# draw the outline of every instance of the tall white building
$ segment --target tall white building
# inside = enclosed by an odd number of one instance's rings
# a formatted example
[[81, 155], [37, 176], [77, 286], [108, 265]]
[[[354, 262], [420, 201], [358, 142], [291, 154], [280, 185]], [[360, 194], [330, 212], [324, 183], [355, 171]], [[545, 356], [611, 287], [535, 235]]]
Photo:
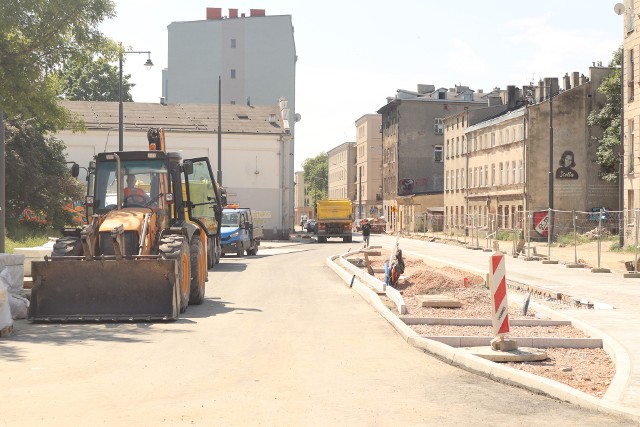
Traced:
[[238, 9], [229, 9], [226, 16], [220, 8], [206, 8], [206, 20], [179, 22], [172, 22], [168, 27], [168, 68], [162, 71], [162, 102], [168, 104], [218, 104], [218, 88], [221, 84], [221, 104], [256, 105], [273, 105], [279, 103], [285, 123], [294, 139], [284, 142], [283, 172], [290, 196], [285, 210], [287, 227], [293, 230], [294, 202], [294, 146], [296, 117], [295, 102], [295, 66], [297, 60], [291, 15], [267, 16], [264, 9], [250, 9], [248, 14], [238, 13]]

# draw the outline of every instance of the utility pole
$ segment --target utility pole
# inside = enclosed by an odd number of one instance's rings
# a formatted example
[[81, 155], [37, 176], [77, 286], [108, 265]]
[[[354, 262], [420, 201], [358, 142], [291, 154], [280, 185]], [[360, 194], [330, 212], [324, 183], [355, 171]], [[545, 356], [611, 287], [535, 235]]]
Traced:
[[221, 147], [222, 141], [221, 135], [222, 131], [221, 120], [221, 76], [219, 76], [218, 89], [218, 129], [217, 133], [218, 138], [217, 143], [218, 143], [217, 150], [217, 167], [218, 165], [217, 175], [218, 185], [222, 187], [222, 178], [221, 159], [221, 155], [222, 151]]

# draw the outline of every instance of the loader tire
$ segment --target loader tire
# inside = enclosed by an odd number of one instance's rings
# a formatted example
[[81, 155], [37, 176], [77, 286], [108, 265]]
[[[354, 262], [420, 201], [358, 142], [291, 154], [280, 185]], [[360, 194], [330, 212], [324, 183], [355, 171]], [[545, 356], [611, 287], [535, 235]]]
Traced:
[[198, 305], [204, 303], [205, 287], [205, 280], [207, 272], [205, 265], [207, 261], [205, 257], [203, 246], [199, 236], [194, 236], [190, 246], [191, 281], [189, 301], [189, 304]]
[[162, 259], [175, 259], [177, 262], [178, 275], [177, 279], [178, 283], [176, 284], [178, 288], [180, 297], [180, 313], [186, 312], [189, 300], [190, 284], [190, 264], [189, 247], [185, 237], [178, 235], [170, 235], [162, 238], [159, 247], [159, 251]]
[[56, 240], [54, 244], [52, 252], [52, 256], [82, 256], [82, 246], [80, 238], [76, 237], [65, 236]]
[[221, 238], [217, 237], [215, 239], [215, 253], [216, 255], [215, 260], [215, 264], [219, 264], [222, 256], [222, 253], [220, 239]]

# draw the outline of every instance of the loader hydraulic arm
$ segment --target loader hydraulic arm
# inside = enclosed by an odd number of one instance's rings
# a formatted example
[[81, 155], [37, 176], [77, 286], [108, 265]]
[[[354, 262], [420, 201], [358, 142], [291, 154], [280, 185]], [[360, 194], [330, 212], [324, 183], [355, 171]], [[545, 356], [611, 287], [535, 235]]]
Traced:
[[92, 260], [95, 254], [95, 249], [97, 245], [97, 239], [99, 226], [98, 225], [98, 215], [93, 215], [91, 223], [81, 231], [81, 241], [84, 255], [86, 260]]

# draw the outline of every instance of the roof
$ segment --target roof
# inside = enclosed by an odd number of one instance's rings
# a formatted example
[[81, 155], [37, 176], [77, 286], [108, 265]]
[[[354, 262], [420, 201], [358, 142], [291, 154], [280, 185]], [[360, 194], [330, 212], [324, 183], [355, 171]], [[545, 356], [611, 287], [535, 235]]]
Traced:
[[[210, 132], [217, 133], [218, 125], [218, 104], [171, 104], [167, 105], [151, 103], [124, 102], [123, 107], [123, 128], [146, 130], [150, 127], [161, 127], [167, 130], [190, 132]], [[234, 105], [226, 104], [221, 107], [222, 133], [278, 134], [289, 133], [289, 129], [284, 126], [278, 105]], [[78, 101], [61, 101], [61, 105], [80, 117], [85, 122], [87, 129], [118, 129], [118, 102]]]

